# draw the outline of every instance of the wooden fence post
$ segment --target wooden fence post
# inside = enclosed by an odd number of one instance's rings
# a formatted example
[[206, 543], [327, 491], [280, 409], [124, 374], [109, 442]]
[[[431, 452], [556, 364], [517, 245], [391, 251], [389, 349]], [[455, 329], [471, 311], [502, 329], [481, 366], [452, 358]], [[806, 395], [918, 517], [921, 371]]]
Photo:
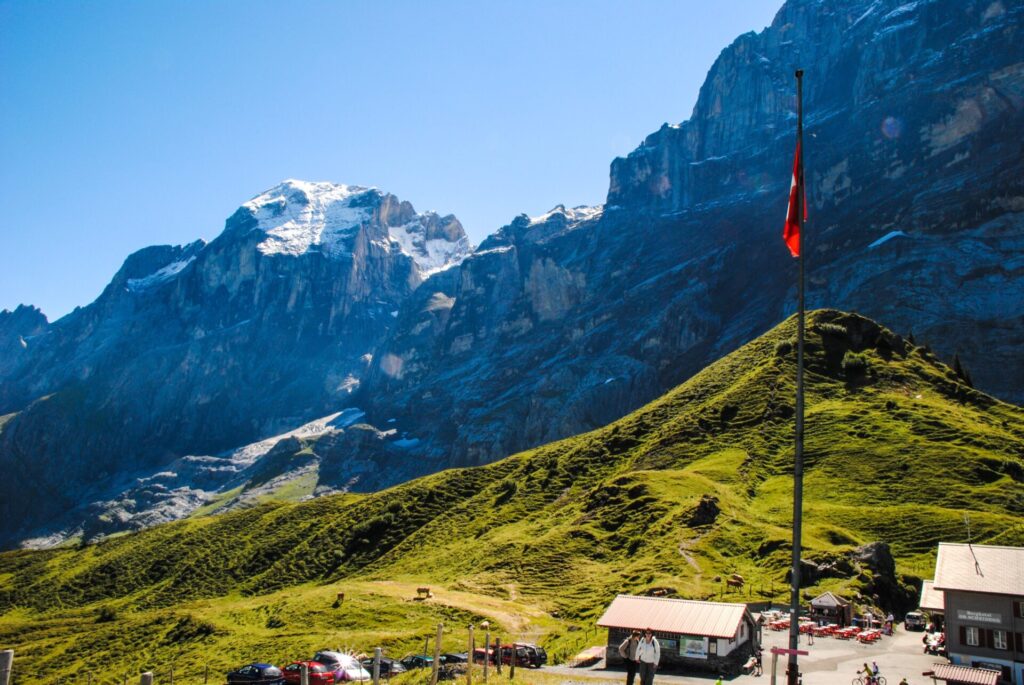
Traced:
[[140, 685], [153, 685], [154, 679], [154, 675], [152, 671], [143, 672], [140, 676]]
[[474, 636], [474, 627], [471, 623], [468, 628], [468, 650], [469, 658], [467, 661], [467, 668], [466, 679], [467, 685], [472, 685], [472, 677], [473, 655], [475, 645]]
[[9, 685], [13, 668], [14, 650], [9, 649], [0, 652], [0, 685]]
[[517, 658], [517, 652], [516, 643], [512, 641], [510, 648], [510, 656], [509, 679], [514, 681], [515, 674], [515, 670]]
[[373, 681], [373, 685], [379, 685], [382, 650], [380, 647], [376, 647], [374, 651], [373, 668], [372, 675]]
[[443, 634], [443, 623], [438, 623], [435, 645], [433, 654], [432, 671], [430, 685], [437, 685], [439, 672], [439, 664], [441, 645]]
[[208, 683], [208, 677], [209, 667], [207, 663], [204, 667], [204, 677], [203, 681], [205, 685]]
[[303, 663], [300, 666], [300, 685], [309, 685], [309, 669], [307, 664]]
[[485, 630], [484, 655], [483, 670], [483, 678], [485, 684], [488, 679], [488, 672], [489, 656], [488, 654], [490, 645], [489, 632], [489, 622], [485, 621], [482, 625]]
[[496, 636], [494, 643], [494, 650], [496, 666], [496, 671], [499, 676], [502, 671], [502, 664], [500, 644], [500, 636]]
[[169, 672], [169, 685], [173, 685], [174, 679], [174, 677], [173, 666], [171, 666]]

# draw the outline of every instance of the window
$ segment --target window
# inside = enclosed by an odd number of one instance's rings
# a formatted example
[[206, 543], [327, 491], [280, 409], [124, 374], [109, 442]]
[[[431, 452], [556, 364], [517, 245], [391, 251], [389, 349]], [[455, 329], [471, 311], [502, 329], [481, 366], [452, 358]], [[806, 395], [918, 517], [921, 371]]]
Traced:
[[965, 644], [969, 646], [979, 646], [979, 630], [977, 627], [969, 626], [965, 626]]
[[1014, 613], [1016, 617], [1020, 618], [1024, 618], [1024, 601], [1014, 601]]
[[993, 630], [993, 645], [995, 649], [1004, 650], [1008, 650], [1008, 645], [1007, 632], [1003, 630]]

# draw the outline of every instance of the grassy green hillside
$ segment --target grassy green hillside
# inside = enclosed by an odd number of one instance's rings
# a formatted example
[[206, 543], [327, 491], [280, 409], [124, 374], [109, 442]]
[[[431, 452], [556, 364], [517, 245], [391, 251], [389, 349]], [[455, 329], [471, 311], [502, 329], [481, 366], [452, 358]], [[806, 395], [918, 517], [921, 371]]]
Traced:
[[[178, 678], [211, 662], [217, 669], [258, 657], [284, 662], [329, 645], [365, 650], [383, 644], [396, 657], [419, 648], [438, 620], [455, 627], [488, 619], [504, 634], [542, 639], [558, 655], [601, 641], [592, 624], [614, 594], [666, 587], [679, 596], [784, 600], [790, 536], [795, 324], [792, 319], [713, 365], [660, 399], [603, 429], [531, 450], [486, 467], [447, 471], [372, 495], [328, 497], [298, 504], [267, 503], [245, 511], [192, 519], [85, 547], [0, 554], [0, 646], [17, 649], [19, 673], [48, 679], [89, 666], [116, 681], [122, 673], [177, 664]], [[886, 602], [912, 591], [913, 578], [929, 577], [936, 542], [964, 539], [963, 512], [969, 512], [974, 541], [1024, 546], [1024, 411], [972, 390], [927, 351], [858, 316], [822, 310], [808, 317], [805, 545], [808, 557], [839, 570], [806, 591], [839, 590], [861, 602]], [[899, 576], [890, 583], [848, 558], [855, 546], [876, 540], [891, 544]], [[747, 588], [726, 594], [720, 577], [742, 573]], [[425, 602], [413, 601], [417, 585], [431, 585], [437, 596]], [[465, 632], [452, 631], [447, 647], [461, 646]], [[344, 604], [332, 606], [337, 591], [346, 592]]]

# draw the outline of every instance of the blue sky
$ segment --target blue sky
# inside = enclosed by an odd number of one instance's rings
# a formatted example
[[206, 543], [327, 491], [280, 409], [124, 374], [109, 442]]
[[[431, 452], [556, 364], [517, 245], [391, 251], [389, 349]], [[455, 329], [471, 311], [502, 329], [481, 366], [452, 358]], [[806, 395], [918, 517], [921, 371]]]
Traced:
[[611, 159], [626, 154], [663, 123], [688, 119], [707, 70], [722, 49], [740, 34], [768, 26], [783, 0], [622, 0], [310, 2], [220, 1], [0, 2], [0, 309], [32, 302], [53, 319], [93, 300], [129, 253], [150, 244], [178, 244], [216, 236], [237, 206], [287, 177], [378, 186], [423, 209], [457, 214], [475, 243], [520, 213], [537, 215], [562, 202], [568, 206], [603, 203]]

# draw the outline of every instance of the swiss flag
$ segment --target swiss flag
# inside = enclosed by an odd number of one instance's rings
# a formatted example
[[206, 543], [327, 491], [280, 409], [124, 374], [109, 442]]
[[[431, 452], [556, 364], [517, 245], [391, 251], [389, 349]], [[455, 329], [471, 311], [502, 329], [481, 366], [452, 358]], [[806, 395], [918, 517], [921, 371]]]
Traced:
[[807, 209], [803, 174], [802, 153], [800, 143], [798, 140], [795, 155], [787, 215], [783, 234], [784, 240], [793, 257], [800, 257], [800, 222], [798, 216], [798, 193], [803, 212], [803, 219], [807, 220]]

